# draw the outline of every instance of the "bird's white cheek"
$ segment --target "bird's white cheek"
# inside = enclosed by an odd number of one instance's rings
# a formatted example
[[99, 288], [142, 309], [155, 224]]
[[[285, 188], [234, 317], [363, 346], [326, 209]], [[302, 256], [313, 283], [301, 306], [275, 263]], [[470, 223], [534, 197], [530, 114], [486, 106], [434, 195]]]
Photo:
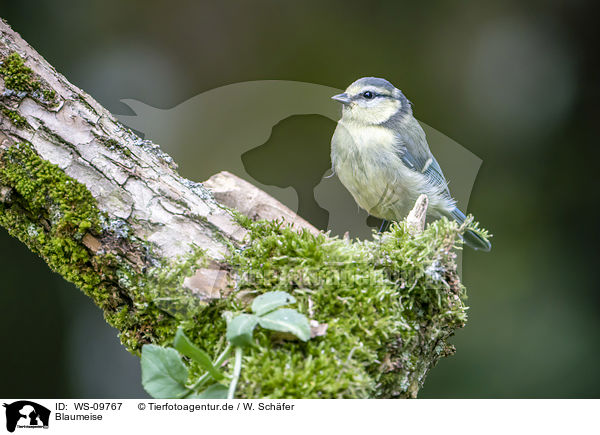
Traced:
[[374, 104], [367, 106], [362, 106], [356, 103], [353, 103], [348, 106], [344, 107], [344, 116], [365, 124], [380, 124], [390, 119], [393, 115], [397, 113], [400, 108], [400, 103], [396, 101], [384, 103], [386, 104]]

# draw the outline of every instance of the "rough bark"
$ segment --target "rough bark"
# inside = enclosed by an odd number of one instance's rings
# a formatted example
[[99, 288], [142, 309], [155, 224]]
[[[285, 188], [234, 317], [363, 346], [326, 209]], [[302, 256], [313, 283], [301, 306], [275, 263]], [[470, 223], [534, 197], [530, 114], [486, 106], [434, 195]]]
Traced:
[[[182, 319], [176, 314], [198, 301], [220, 300], [239, 289], [243, 274], [230, 265], [231, 249], [237, 249], [248, 241], [249, 228], [230, 208], [252, 219], [282, 219], [317, 238], [321, 246], [339, 242], [340, 249], [351, 242], [330, 239], [283, 205], [255, 187], [231, 174], [221, 172], [202, 184], [178, 176], [174, 161], [150, 141], [142, 140], [118, 122], [109, 112], [83, 91], [70, 83], [5, 23], [0, 22], [0, 224], [48, 262], [49, 266], [82, 289], [104, 312], [108, 322], [120, 330], [122, 340], [129, 350], [137, 352], [144, 343], [164, 341]], [[428, 369], [451, 350], [445, 341], [464, 321], [459, 296], [463, 290], [451, 264], [446, 270], [430, 272], [443, 276], [440, 293], [459, 314], [442, 325], [431, 317], [407, 316], [416, 326], [410, 332], [381, 343], [385, 356], [381, 362], [375, 359], [369, 372], [385, 373], [385, 387], [359, 379], [362, 391], [374, 391], [373, 395], [391, 397], [415, 397]], [[410, 229], [411, 237], [422, 231], [427, 203], [425, 197], [411, 218]], [[249, 387], [256, 380], [246, 380], [247, 390], [264, 394], [264, 390]], [[307, 296], [308, 314], [312, 316], [313, 301]], [[354, 356], [355, 348], [348, 349], [347, 362]], [[373, 264], [380, 265], [389, 260], [374, 258]], [[196, 315], [192, 320], [201, 326], [203, 320]], [[178, 301], [162, 306], [158, 300]], [[275, 388], [272, 396], [286, 396]], [[453, 244], [445, 242], [447, 256]], [[405, 286], [403, 277], [397, 285]]]

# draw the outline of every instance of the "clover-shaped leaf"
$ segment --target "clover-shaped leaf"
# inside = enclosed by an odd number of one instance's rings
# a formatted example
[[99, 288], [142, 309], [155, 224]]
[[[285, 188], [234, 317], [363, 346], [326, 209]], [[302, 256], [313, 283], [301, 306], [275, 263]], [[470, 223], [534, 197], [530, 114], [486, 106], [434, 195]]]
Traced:
[[297, 312], [295, 309], [283, 308], [269, 313], [264, 316], [260, 317], [258, 321], [261, 327], [272, 330], [291, 333], [303, 341], [310, 340], [311, 336], [310, 326], [306, 316]]
[[188, 375], [188, 371], [177, 351], [171, 348], [166, 348], [156, 345], [148, 344], [143, 346], [141, 359], [142, 379], [142, 383], [145, 390], [154, 398], [180, 398], [188, 394], [190, 390], [185, 385]]
[[229, 322], [227, 330], [227, 338], [233, 345], [242, 347], [254, 344], [253, 339], [253, 331], [257, 324], [266, 329], [283, 332], [291, 333], [301, 340], [306, 341], [311, 338], [310, 326], [307, 318], [294, 309], [280, 307], [291, 304], [296, 302], [296, 299], [288, 293], [281, 291], [272, 291], [259, 296], [253, 302], [251, 308], [254, 314], [240, 314], [236, 316]]
[[282, 306], [289, 305], [296, 302], [296, 300], [293, 296], [286, 292], [280, 291], [272, 291], [261, 295], [255, 298], [252, 304], [251, 309], [257, 316], [261, 316], [270, 312]]
[[233, 345], [244, 347], [253, 345], [253, 331], [258, 322], [258, 317], [250, 314], [239, 314], [230, 321], [227, 327], [227, 332], [226, 337]]

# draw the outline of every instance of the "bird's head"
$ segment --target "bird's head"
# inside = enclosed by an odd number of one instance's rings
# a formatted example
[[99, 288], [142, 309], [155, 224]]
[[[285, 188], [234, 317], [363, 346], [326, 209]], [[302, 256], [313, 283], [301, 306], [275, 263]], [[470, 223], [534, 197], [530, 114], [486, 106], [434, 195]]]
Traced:
[[372, 125], [378, 125], [385, 122], [398, 113], [412, 114], [412, 110], [409, 102], [399, 89], [395, 88], [389, 81], [381, 78], [369, 77], [365, 77], [354, 82], [348, 87], [344, 93], [333, 96], [333, 99], [343, 104], [343, 119], [361, 124]]

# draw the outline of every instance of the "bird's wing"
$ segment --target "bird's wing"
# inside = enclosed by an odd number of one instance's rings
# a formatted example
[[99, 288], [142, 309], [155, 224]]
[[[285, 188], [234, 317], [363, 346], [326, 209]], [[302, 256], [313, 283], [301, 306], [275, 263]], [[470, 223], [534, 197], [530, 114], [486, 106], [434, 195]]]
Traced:
[[428, 178], [430, 183], [435, 186], [443, 186], [444, 190], [448, 192], [447, 182], [439, 165], [439, 164], [431, 152], [427, 158], [422, 158], [411, 151], [409, 146], [405, 146], [404, 151], [405, 152], [399, 151], [401, 159], [406, 166], [415, 171], [422, 173]]
[[430, 151], [427, 143], [424, 131], [414, 118], [409, 123], [405, 123], [402, 127], [397, 129], [397, 153], [404, 164], [409, 168], [417, 172], [424, 174], [432, 185], [439, 188], [450, 196], [446, 180], [439, 164]]

